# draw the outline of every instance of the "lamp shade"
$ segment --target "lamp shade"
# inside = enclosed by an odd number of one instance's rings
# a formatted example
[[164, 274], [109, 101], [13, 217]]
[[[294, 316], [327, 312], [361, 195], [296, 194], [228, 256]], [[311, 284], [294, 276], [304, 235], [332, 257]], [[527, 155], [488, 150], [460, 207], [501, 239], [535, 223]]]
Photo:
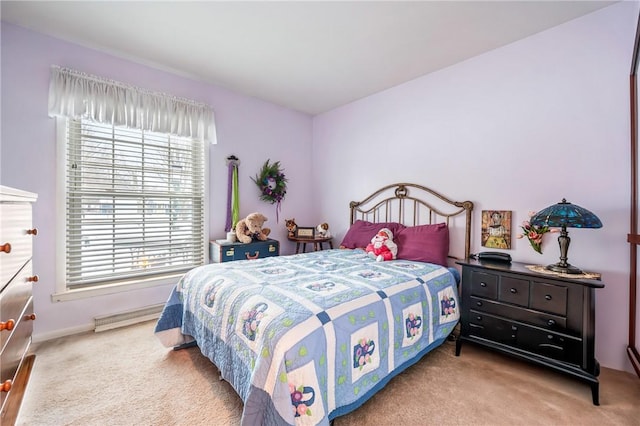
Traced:
[[558, 241], [560, 249], [560, 262], [547, 266], [546, 269], [555, 272], [569, 274], [582, 274], [581, 270], [571, 265], [567, 262], [568, 258], [568, 249], [571, 241], [568, 235], [567, 227], [576, 228], [602, 228], [602, 223], [598, 217], [588, 210], [577, 205], [570, 203], [563, 199], [561, 202], [548, 207], [535, 214], [530, 220], [531, 225], [536, 226], [544, 226], [556, 228], [561, 228], [561, 232]]
[[561, 227], [582, 228], [602, 228], [602, 223], [598, 217], [590, 211], [584, 208], [566, 201], [567, 200], [563, 198], [561, 202], [548, 207], [540, 211], [530, 219], [530, 223], [535, 226]]

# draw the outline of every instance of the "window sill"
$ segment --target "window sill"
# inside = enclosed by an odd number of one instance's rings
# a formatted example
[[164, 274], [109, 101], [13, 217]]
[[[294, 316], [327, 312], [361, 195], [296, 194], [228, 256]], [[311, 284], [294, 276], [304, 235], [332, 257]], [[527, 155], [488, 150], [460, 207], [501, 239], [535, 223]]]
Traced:
[[175, 285], [185, 273], [178, 273], [150, 279], [141, 279], [93, 286], [85, 288], [73, 289], [68, 289], [52, 294], [51, 298], [53, 302], [61, 302], [101, 296], [106, 295], [161, 286]]

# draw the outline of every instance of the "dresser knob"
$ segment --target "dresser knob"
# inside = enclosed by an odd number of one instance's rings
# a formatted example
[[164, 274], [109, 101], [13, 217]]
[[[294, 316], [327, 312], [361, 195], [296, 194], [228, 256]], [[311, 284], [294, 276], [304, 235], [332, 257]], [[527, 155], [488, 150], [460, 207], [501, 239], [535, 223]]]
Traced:
[[0, 322], [0, 331], [5, 330], [11, 330], [14, 328], [15, 324], [15, 320], [11, 319], [7, 320], [9, 321], [4, 322]]
[[547, 323], [549, 327], [550, 326], [554, 326], [556, 324], [555, 320], [551, 319], [549, 319]]
[[480, 285], [482, 287], [487, 287], [487, 284], [485, 282], [481, 282]]
[[478, 316], [475, 318], [479, 321], [482, 321], [482, 316]]
[[0, 391], [4, 392], [8, 392], [11, 390], [12, 384], [12, 380], [8, 379], [10, 380], [7, 380], [3, 383], [0, 386]]
[[5, 243], [4, 245], [0, 246], [0, 252], [10, 253], [11, 251], [11, 244], [9, 243]]
[[549, 340], [553, 340], [554, 338], [554, 336], [549, 334], [548, 336], [547, 334], [547, 339]]
[[546, 300], [550, 300], [552, 299], [551, 295], [547, 294], [546, 296], [545, 294], [545, 298]]
[[511, 328], [512, 331], [517, 331], [518, 328], [516, 327], [518, 326], [512, 325]]
[[516, 294], [517, 293], [517, 289], [513, 288], [511, 288], [510, 291], [512, 294]]
[[27, 234], [30, 235], [34, 235], [35, 237], [38, 233], [38, 232], [37, 228], [35, 228], [27, 230]]
[[36, 320], [37, 317], [35, 313], [32, 313], [28, 315], [25, 315], [24, 319], [27, 320]]
[[476, 304], [479, 308], [480, 307], [482, 306], [482, 302], [481, 301], [477, 301]]
[[39, 280], [39, 279], [38, 275], [33, 275], [35, 276], [28, 277], [27, 280], [29, 282], [38, 282]]

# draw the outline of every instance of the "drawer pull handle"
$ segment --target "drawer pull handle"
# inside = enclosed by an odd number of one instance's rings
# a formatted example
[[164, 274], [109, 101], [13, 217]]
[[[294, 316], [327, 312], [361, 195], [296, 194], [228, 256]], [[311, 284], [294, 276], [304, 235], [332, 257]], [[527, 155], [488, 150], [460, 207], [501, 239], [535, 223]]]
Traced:
[[245, 255], [248, 260], [254, 260], [259, 258], [259, 251], [256, 251], [254, 255], [252, 257], [249, 253], [245, 253]]
[[550, 326], [554, 326], [556, 324], [555, 320], [551, 319], [549, 319], [547, 323]]
[[480, 285], [482, 287], [487, 287], [487, 284], [485, 282], [481, 282]]
[[24, 319], [27, 320], [36, 320], [37, 317], [35, 313], [31, 313], [31, 314], [25, 316]]
[[512, 294], [516, 294], [517, 293], [517, 289], [513, 288], [511, 288], [510, 291]]
[[9, 331], [13, 329], [15, 325], [15, 320], [11, 319], [7, 320], [9, 321], [4, 322], [0, 322], [0, 331], [5, 330], [9, 330]]
[[27, 230], [27, 234], [30, 235], [34, 235], [35, 237], [38, 233], [38, 232], [37, 228], [35, 228]]
[[546, 296], [545, 294], [545, 299], [549, 301], [550, 300], [552, 299], [552, 296], [548, 294]]
[[27, 280], [29, 282], [38, 282], [39, 280], [39, 279], [38, 275], [33, 275], [35, 276], [28, 277]]
[[11, 252], [11, 244], [9, 243], [5, 243], [4, 245], [0, 246], [0, 252], [9, 253]]
[[8, 379], [10, 380], [7, 380], [3, 383], [2, 383], [0, 391], [4, 392], [8, 392], [11, 390], [12, 384], [12, 380]]

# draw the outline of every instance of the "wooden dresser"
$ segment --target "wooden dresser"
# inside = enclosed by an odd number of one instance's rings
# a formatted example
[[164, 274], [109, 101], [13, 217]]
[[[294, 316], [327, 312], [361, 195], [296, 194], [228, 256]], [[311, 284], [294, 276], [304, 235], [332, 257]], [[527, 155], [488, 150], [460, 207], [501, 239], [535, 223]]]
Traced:
[[7, 187], [0, 186], [0, 358], [0, 399], [1, 413], [0, 424], [7, 426], [15, 423], [34, 358], [29, 352], [35, 315], [33, 310], [32, 287], [33, 283], [38, 281], [38, 277], [32, 273], [32, 241], [37, 232], [32, 226], [32, 204], [37, 200], [37, 195]]
[[591, 388], [593, 403], [599, 406], [599, 383], [598, 378], [600, 367], [594, 353], [595, 335], [595, 289], [605, 287], [599, 280], [568, 278], [532, 272], [522, 262], [505, 263], [469, 260], [457, 262], [462, 268], [461, 333], [457, 342], [456, 355], [460, 354], [462, 341], [471, 342], [568, 374], [589, 384]]

